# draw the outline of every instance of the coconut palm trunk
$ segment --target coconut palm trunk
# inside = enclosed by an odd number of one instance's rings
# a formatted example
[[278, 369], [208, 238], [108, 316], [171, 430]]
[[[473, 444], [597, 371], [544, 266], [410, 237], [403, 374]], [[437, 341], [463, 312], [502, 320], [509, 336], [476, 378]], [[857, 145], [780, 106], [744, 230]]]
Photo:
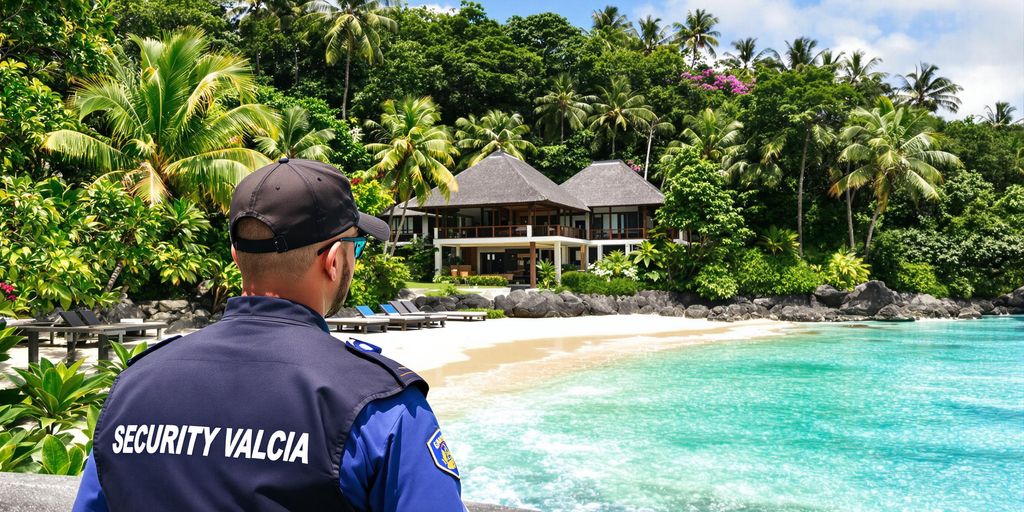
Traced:
[[646, 181], [648, 177], [648, 173], [653, 137], [655, 123], [651, 123], [649, 130], [649, 134], [647, 144], [645, 161], [644, 170], [644, 178]]
[[876, 208], [869, 225], [865, 242], [865, 257], [869, 256], [870, 251], [870, 247], [877, 222], [879, 216], [880, 216], [883, 206], [876, 207]]
[[853, 194], [849, 187], [845, 191], [847, 220], [848, 228], [849, 245], [852, 252], [856, 250], [852, 208]]
[[347, 104], [349, 92], [350, 76], [350, 71], [352, 56], [352, 46], [354, 43], [350, 38], [350, 43], [346, 54], [346, 58], [344, 82], [343, 96], [342, 113], [342, 118], [348, 121], [347, 110]]
[[[403, 211], [397, 228], [393, 234], [394, 242], [390, 244], [388, 254], [388, 256], [394, 256], [400, 236], [401, 236], [401, 231], [404, 226], [404, 221], [408, 212], [407, 208], [403, 205]], [[407, 203], [409, 199], [407, 197], [403, 204]]]
[[798, 252], [801, 257], [803, 256], [803, 204], [806, 160], [808, 148], [810, 141], [811, 129], [808, 125], [805, 135], [804, 145], [802, 151], [798, 188], [798, 214], [797, 218], [798, 230]]

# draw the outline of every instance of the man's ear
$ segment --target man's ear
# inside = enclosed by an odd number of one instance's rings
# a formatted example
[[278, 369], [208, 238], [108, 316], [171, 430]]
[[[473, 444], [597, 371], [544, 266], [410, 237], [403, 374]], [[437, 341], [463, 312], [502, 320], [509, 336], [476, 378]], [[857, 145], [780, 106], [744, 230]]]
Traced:
[[238, 265], [238, 260], [236, 251], [235, 247], [231, 244], [230, 250], [233, 261], [234, 261], [236, 266]]
[[345, 258], [342, 251], [345, 247], [344, 243], [335, 242], [325, 256], [323, 260], [323, 269], [332, 281], [338, 280], [345, 264]]

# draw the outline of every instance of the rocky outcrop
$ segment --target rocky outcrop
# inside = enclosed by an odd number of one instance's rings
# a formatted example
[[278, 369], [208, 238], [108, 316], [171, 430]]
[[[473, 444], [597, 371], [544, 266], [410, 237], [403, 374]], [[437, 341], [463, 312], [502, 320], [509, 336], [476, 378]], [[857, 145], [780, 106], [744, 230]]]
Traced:
[[1024, 313], [1024, 286], [1019, 288], [1008, 294], [1003, 295], [994, 300], [993, 303], [994, 307], [1001, 307], [1011, 314], [1019, 314]]
[[848, 315], [873, 316], [886, 306], [895, 302], [896, 294], [880, 281], [869, 281], [856, 287], [844, 299], [839, 309], [842, 314]]
[[825, 284], [817, 287], [810, 297], [815, 306], [831, 308], [839, 308], [847, 297], [848, 293], [837, 289], [830, 285]]

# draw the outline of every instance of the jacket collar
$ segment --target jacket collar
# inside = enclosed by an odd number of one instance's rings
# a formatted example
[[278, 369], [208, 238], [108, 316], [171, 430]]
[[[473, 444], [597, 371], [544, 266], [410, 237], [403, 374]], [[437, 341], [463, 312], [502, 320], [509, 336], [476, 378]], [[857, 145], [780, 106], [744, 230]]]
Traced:
[[239, 296], [228, 299], [223, 318], [251, 316], [271, 317], [311, 324], [328, 333], [329, 329], [323, 317], [318, 313], [305, 305], [285, 299], [265, 296]]

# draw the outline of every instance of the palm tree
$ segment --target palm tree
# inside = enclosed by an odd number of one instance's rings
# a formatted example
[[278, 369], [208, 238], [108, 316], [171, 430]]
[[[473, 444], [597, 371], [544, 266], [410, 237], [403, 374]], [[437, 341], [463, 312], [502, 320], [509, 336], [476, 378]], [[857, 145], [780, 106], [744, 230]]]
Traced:
[[615, 31], [625, 31], [629, 29], [629, 23], [626, 16], [620, 13], [618, 6], [608, 5], [602, 9], [593, 11], [592, 16], [594, 30], [611, 29]]
[[938, 67], [922, 61], [915, 71], [904, 76], [897, 75], [900, 81], [899, 89], [910, 105], [925, 108], [933, 112], [943, 107], [953, 113], [958, 111], [961, 101], [956, 94], [964, 89], [945, 77], [937, 76]]
[[697, 149], [705, 160], [717, 163], [721, 163], [726, 157], [737, 149], [742, 133], [743, 124], [738, 121], [716, 113], [712, 108], [706, 108], [697, 115], [688, 115], [683, 119], [686, 126], [681, 134], [685, 140], [676, 144], [670, 153], [678, 153], [680, 148], [691, 147]]
[[[208, 199], [226, 211], [235, 184], [255, 168], [269, 163], [269, 159], [257, 151], [243, 147], [241, 141], [247, 135], [256, 135], [276, 124], [277, 118], [272, 109], [251, 102], [257, 86], [244, 58], [228, 54], [210, 52], [208, 39], [201, 30], [188, 28], [168, 34], [161, 40], [130, 37], [139, 50], [138, 65], [123, 55], [113, 63], [112, 75], [88, 79], [75, 91], [70, 104], [81, 120], [96, 114], [104, 137], [96, 137], [89, 131], [63, 129], [48, 133], [43, 142], [43, 148], [94, 168], [119, 175], [132, 192], [155, 204], [174, 194], [198, 200]], [[240, 101], [240, 105], [228, 107], [234, 101]]]
[[955, 155], [936, 149], [937, 134], [934, 130], [932, 117], [923, 109], [901, 106], [897, 107], [887, 98], [883, 97], [878, 100], [878, 106], [869, 111], [860, 107], [851, 114], [849, 126], [843, 130], [842, 137], [852, 142], [840, 153], [840, 160], [858, 165], [855, 169], [834, 183], [830, 189], [832, 195], [837, 196], [847, 189], [856, 189], [870, 184], [875, 200], [875, 207], [865, 241], [865, 255], [869, 255], [871, 243], [878, 219], [885, 210], [892, 192], [897, 189], [905, 189], [916, 199], [924, 198], [934, 200], [939, 198], [938, 186], [942, 181], [941, 168], [955, 168], [963, 165]]
[[791, 42], [786, 42], [787, 48], [785, 54], [786, 65], [790, 69], [796, 69], [800, 67], [816, 65], [821, 57], [822, 52], [815, 53], [814, 51], [818, 45], [818, 41], [807, 37], [800, 37]]
[[661, 19], [649, 15], [644, 18], [637, 21], [637, 25], [636, 32], [639, 42], [640, 47], [645, 54], [649, 54], [666, 43], [669, 39], [666, 29], [660, 25]]
[[615, 155], [616, 136], [618, 131], [627, 132], [640, 121], [652, 121], [654, 115], [649, 106], [645, 104], [646, 100], [644, 96], [633, 92], [628, 80], [623, 77], [614, 77], [611, 82], [610, 87], [599, 87], [598, 102], [593, 105], [593, 114], [590, 119], [590, 128], [595, 131], [602, 130], [609, 134], [611, 142], [611, 156]]
[[882, 63], [882, 59], [875, 57], [867, 59], [864, 51], [858, 50], [850, 54], [842, 63], [840, 70], [843, 80], [851, 84], [856, 85], [871, 81], [879, 81], [883, 79], [886, 73], [872, 71]]
[[308, 111], [300, 106], [292, 106], [283, 111], [281, 121], [270, 133], [255, 137], [255, 141], [260, 151], [272, 159], [277, 159], [281, 157], [297, 158], [327, 162], [332, 152], [328, 143], [335, 138], [335, 132], [331, 129], [314, 130], [310, 127]]
[[[439, 109], [430, 97], [414, 98], [409, 96], [398, 102], [389, 99], [383, 103], [380, 123], [367, 120], [366, 125], [380, 142], [367, 144], [366, 148], [376, 161], [369, 171], [383, 174], [383, 184], [394, 193], [400, 203], [406, 203], [414, 196], [421, 206], [428, 197], [433, 187], [437, 187], [446, 201], [451, 193], [459, 188], [450, 170], [458, 153], [447, 128], [437, 124], [441, 117]], [[388, 246], [389, 254], [393, 255], [397, 244], [392, 241]], [[404, 224], [407, 209], [403, 209], [400, 226]], [[394, 237], [398, 236], [399, 230], [395, 230]]]
[[685, 24], [674, 23], [673, 26], [677, 34], [677, 41], [690, 49], [692, 53], [691, 67], [695, 67], [701, 51], [705, 51], [712, 57], [716, 56], [715, 48], [719, 43], [718, 38], [721, 34], [713, 28], [720, 21], [717, 17], [702, 9], [698, 9], [694, 11], [688, 11]]
[[596, 101], [596, 97], [591, 95], [581, 95], [576, 90], [576, 85], [568, 74], [563, 73], [556, 76], [551, 87], [544, 96], [535, 99], [536, 108], [535, 113], [539, 115], [538, 124], [548, 126], [548, 133], [553, 132], [556, 125], [559, 135], [559, 143], [564, 143], [566, 121], [572, 131], [582, 128], [591, 110], [591, 103]]
[[644, 179], [648, 179], [648, 173], [650, 162], [650, 158], [653, 140], [655, 135], [664, 134], [671, 134], [675, 129], [674, 125], [666, 119], [652, 113], [652, 117], [647, 120], [640, 120], [640, 125], [647, 134], [647, 144], [644, 168]]
[[523, 123], [522, 117], [517, 113], [510, 115], [499, 110], [489, 110], [485, 115], [478, 119], [472, 115], [467, 118], [460, 118], [455, 122], [458, 129], [456, 136], [458, 147], [463, 150], [463, 157], [466, 167], [474, 165], [496, 151], [503, 151], [524, 161], [526, 153], [532, 153], [537, 150], [532, 143], [523, 138], [529, 131], [529, 126]]
[[822, 67], [832, 67], [834, 73], [840, 70], [845, 60], [845, 52], [834, 53], [831, 49], [826, 49], [819, 53], [819, 62]]
[[786, 135], [783, 131], [768, 139], [751, 138], [731, 152], [727, 153], [722, 163], [725, 176], [731, 181], [738, 182], [745, 186], [760, 184], [767, 188], [773, 188], [779, 185], [782, 179], [782, 170], [779, 164], [779, 160], [786, 143]]
[[347, 105], [349, 89], [351, 62], [354, 56], [360, 58], [372, 65], [383, 60], [381, 49], [381, 31], [397, 32], [397, 23], [392, 19], [384, 15], [378, 0], [345, 0], [338, 2], [331, 0], [314, 0], [305, 5], [308, 12], [307, 17], [311, 23], [311, 29], [321, 33], [326, 45], [326, 61], [328, 65], [334, 64], [344, 55], [345, 71], [342, 108], [342, 117], [347, 119]]
[[726, 52], [725, 57], [722, 63], [730, 68], [749, 72], [753, 72], [757, 63], [767, 59], [778, 59], [778, 54], [770, 48], [766, 48], [758, 51], [756, 46], [757, 38], [745, 38], [731, 43], [737, 53]]
[[998, 101], [992, 106], [986, 106], [986, 122], [995, 127], [1003, 127], [1015, 124], [1020, 124], [1022, 120], [1013, 120], [1013, 113], [1017, 110], [1007, 102]]
[[813, 149], [831, 143], [836, 136], [828, 127], [821, 124], [819, 120], [819, 113], [813, 110], [809, 110], [792, 117], [794, 120], [802, 123], [804, 135], [802, 145], [798, 182], [797, 215], [797, 230], [799, 242], [799, 255], [803, 257], [803, 208], [806, 172], [809, 152]]

